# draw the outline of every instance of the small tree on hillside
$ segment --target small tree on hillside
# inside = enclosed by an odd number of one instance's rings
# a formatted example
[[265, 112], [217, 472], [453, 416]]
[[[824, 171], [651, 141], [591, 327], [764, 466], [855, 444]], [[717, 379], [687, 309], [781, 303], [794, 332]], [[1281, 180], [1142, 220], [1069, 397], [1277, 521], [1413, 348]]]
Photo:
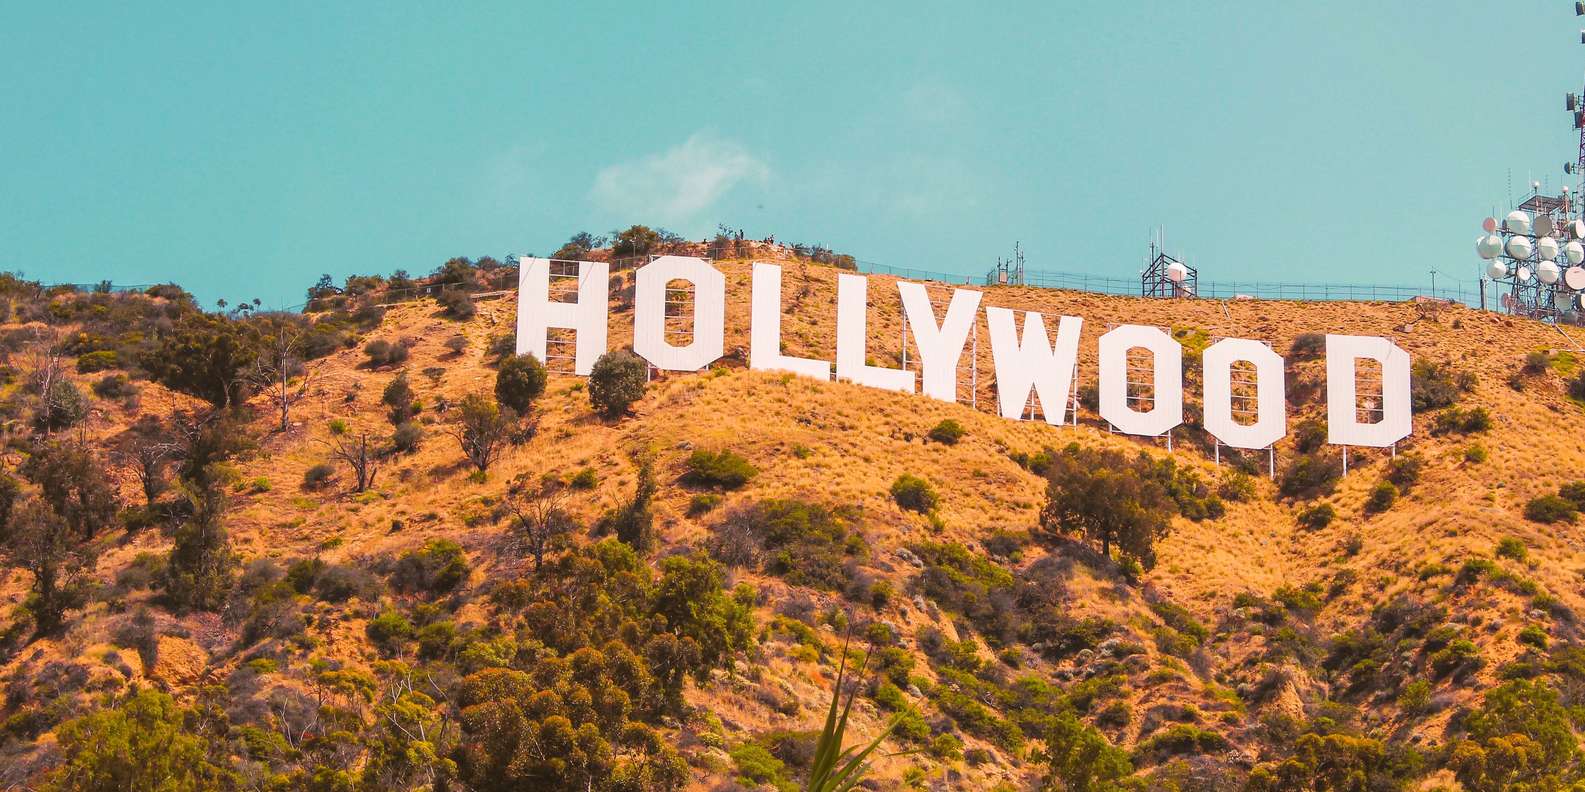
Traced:
[[1102, 554], [1109, 556], [1113, 544], [1148, 568], [1154, 563], [1154, 541], [1166, 534], [1175, 505], [1163, 485], [1151, 476], [1148, 458], [1130, 459], [1120, 451], [1083, 449], [1075, 445], [1053, 456], [1048, 471], [1047, 502], [1041, 513], [1042, 528], [1057, 533], [1079, 533], [1087, 540], [1099, 544]]
[[157, 439], [166, 429], [158, 419], [150, 419], [135, 426], [137, 434], [119, 454], [120, 461], [129, 468], [138, 481], [147, 505], [152, 506], [157, 498], [168, 489], [167, 469], [171, 460], [178, 455], [179, 449], [176, 444]]
[[185, 316], [140, 362], [153, 378], [170, 388], [207, 400], [214, 406], [224, 408], [243, 401], [248, 389], [248, 376], [260, 354], [261, 344], [257, 333], [251, 322], [229, 319], [222, 316], [198, 313]]
[[654, 477], [652, 460], [646, 456], [638, 460], [639, 469], [633, 499], [602, 516], [598, 526], [601, 532], [614, 533], [617, 538], [639, 552], [647, 552], [654, 545], [652, 501], [657, 489]]
[[645, 362], [635, 354], [624, 350], [618, 350], [603, 354], [592, 367], [588, 387], [591, 403], [596, 411], [608, 419], [614, 419], [626, 413], [632, 404], [642, 398], [646, 389], [647, 367]]
[[176, 531], [174, 544], [167, 563], [165, 586], [168, 597], [179, 608], [202, 610], [216, 610], [223, 604], [232, 584], [237, 561], [231, 550], [228, 533], [223, 523], [224, 493], [217, 487], [189, 488], [189, 498], [192, 504], [192, 516]]
[[0, 552], [9, 564], [27, 570], [32, 576], [31, 595], [26, 606], [33, 616], [36, 636], [52, 635], [62, 627], [64, 611], [82, 604], [81, 577], [91, 567], [94, 557], [94, 547], [87, 537], [74, 530], [70, 522], [58, 513], [43, 498], [27, 497], [13, 507]]
[[520, 415], [527, 415], [534, 401], [544, 393], [548, 378], [546, 367], [531, 354], [513, 355], [503, 361], [498, 370], [495, 386], [495, 395], [500, 404], [510, 408]]
[[467, 460], [482, 472], [495, 462], [507, 446], [516, 417], [510, 408], [502, 408], [484, 395], [475, 393], [464, 397], [457, 408], [458, 419], [450, 431], [458, 441]]
[[382, 391], [382, 401], [389, 409], [389, 420], [395, 426], [399, 426], [410, 421], [417, 412], [415, 395], [404, 368]]
[[42, 496], [56, 515], [67, 522], [70, 533], [90, 540], [103, 528], [113, 524], [119, 507], [117, 494], [103, 472], [105, 465], [84, 445], [54, 443], [41, 448], [20, 468], [23, 475], [38, 485]]
[[178, 475], [182, 481], [202, 489], [219, 483], [215, 480], [218, 471], [216, 465], [255, 447], [254, 440], [249, 436], [246, 416], [232, 411], [215, 411], [201, 417], [180, 415], [173, 421], [177, 442]]
[[559, 481], [549, 476], [536, 482], [531, 475], [524, 474], [512, 482], [503, 501], [513, 516], [513, 528], [523, 542], [526, 550], [533, 556], [535, 572], [542, 567], [545, 555], [559, 546], [577, 527], [576, 519], [566, 510], [568, 491]]
[[331, 442], [325, 443], [329, 448], [331, 457], [347, 464], [354, 474], [354, 492], [361, 493], [373, 485], [378, 469], [376, 455], [367, 432], [360, 432], [355, 439], [345, 435], [335, 436]]
[[305, 397], [315, 372], [304, 363], [303, 344], [306, 327], [283, 316], [272, 317], [270, 330], [262, 335], [259, 352], [249, 375], [249, 382], [257, 390], [267, 395], [272, 406], [279, 413], [278, 431], [284, 432], [288, 429], [290, 407]]

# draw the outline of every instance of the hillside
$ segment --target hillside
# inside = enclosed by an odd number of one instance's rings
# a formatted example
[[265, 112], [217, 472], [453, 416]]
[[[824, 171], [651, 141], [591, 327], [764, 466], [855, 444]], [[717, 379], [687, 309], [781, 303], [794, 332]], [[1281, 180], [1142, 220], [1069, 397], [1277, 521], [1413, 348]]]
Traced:
[[[509, 293], [458, 311], [368, 282], [308, 313], [336, 343], [294, 373], [286, 431], [265, 392], [249, 394], [236, 419], [248, 445], [220, 455], [202, 478], [224, 495], [222, 522], [237, 569], [208, 603], [176, 602], [164, 558], [203, 511], [169, 490], [148, 507], [133, 465], [139, 444], [168, 441], [173, 479], [192, 448], [179, 428], [218, 409], [126, 350], [157, 351], [193, 319], [178, 295], [46, 293], [6, 283], [7, 470], [27, 496], [51, 444], [85, 447], [117, 496], [116, 516], [81, 540], [95, 551], [61, 629], [37, 635], [29, 606], [35, 575], [14, 562], [0, 586], [0, 788], [116, 788], [90, 767], [98, 736], [153, 717], [209, 769], [188, 788], [558, 788], [576, 777], [617, 789], [727, 789], [796, 784], [828, 704], [848, 624], [855, 656], [868, 652], [850, 743], [903, 714], [868, 789], [1452, 789], [1559, 788], [1582, 777], [1576, 730], [1585, 693], [1580, 624], [1585, 551], [1568, 489], [1555, 523], [1526, 518], [1527, 505], [1585, 476], [1584, 406], [1569, 396], [1580, 332], [1455, 306], [1433, 310], [1411, 304], [1160, 301], [1018, 287], [985, 287], [984, 305], [1084, 317], [1079, 383], [1094, 386], [1096, 338], [1114, 323], [1162, 325], [1185, 343], [1190, 415], [1197, 414], [1197, 351], [1219, 336], [1262, 339], [1288, 356], [1290, 436], [1277, 447], [1275, 482], [1259, 456], [1213, 458], [1204, 432], [1186, 425], [1165, 445], [1109, 433], [1089, 407], [1068, 427], [996, 417], [990, 347], [980, 318], [976, 402], [959, 404], [746, 370], [750, 262], [727, 259], [727, 356], [706, 373], [658, 376], [626, 416], [606, 420], [592, 411], [586, 379], [553, 373], [497, 462], [476, 471], [451, 434], [469, 394], [494, 395], [502, 340], [512, 336], [517, 302]], [[1351, 450], [1347, 475], [1283, 498], [1297, 460], [1336, 465], [1339, 448], [1298, 448], [1323, 413], [1323, 359], [1288, 352], [1318, 331], [1388, 336], [1423, 363], [1415, 390], [1433, 398], [1395, 453]], [[1133, 569], [1041, 519], [1052, 461], [1067, 446], [1145, 454], [1177, 494], [1152, 567]], [[786, 353], [832, 359], [836, 268], [784, 262]], [[93, 395], [85, 418], [46, 435], [34, 422], [49, 349], [66, 350], [60, 374], [87, 395], [104, 376], [128, 373], [137, 395]], [[892, 277], [869, 276], [871, 355], [900, 353], [901, 317]], [[393, 451], [386, 388], [403, 370], [418, 402], [416, 449]], [[536, 564], [512, 507], [558, 507], [568, 531]], [[733, 452], [753, 471], [741, 484], [689, 475], [694, 452]], [[632, 342], [631, 273], [613, 274], [610, 348]], [[374, 445], [374, 483], [363, 492], [332, 450], [367, 435]], [[905, 510], [890, 491], [903, 474], [924, 478], [939, 497], [933, 509]], [[175, 716], [137, 715], [132, 690], [168, 692]], [[118, 352], [103, 371], [78, 372], [92, 336]], [[406, 347], [405, 359], [374, 366], [364, 348], [374, 340]], [[652, 517], [652, 542], [627, 551], [622, 526]], [[469, 286], [480, 292], [512, 283], [510, 271], [483, 269]], [[929, 437], [948, 418], [964, 429], [956, 443]], [[310, 470], [330, 460], [334, 473], [316, 485]], [[929, 285], [939, 310], [950, 287]]]

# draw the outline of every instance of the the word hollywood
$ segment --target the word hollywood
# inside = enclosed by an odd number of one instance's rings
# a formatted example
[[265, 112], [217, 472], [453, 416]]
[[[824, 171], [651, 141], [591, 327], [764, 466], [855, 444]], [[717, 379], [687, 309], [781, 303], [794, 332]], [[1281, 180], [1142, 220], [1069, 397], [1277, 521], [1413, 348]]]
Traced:
[[[959, 365], [983, 292], [955, 288], [944, 317], [938, 320], [924, 285], [897, 280], [906, 321], [918, 349], [919, 373], [866, 363], [867, 277], [855, 274], [838, 274], [835, 377], [870, 387], [926, 395], [949, 403], [957, 400]], [[636, 270], [633, 351], [661, 371], [700, 371], [723, 356], [726, 278], [704, 259], [665, 255]], [[1409, 354], [1386, 338], [1328, 334], [1325, 341], [1329, 444], [1386, 448], [1412, 432]], [[1099, 337], [1099, 414], [1123, 434], [1161, 436], [1183, 422], [1182, 345], [1156, 326], [1121, 325]], [[1250, 339], [1223, 338], [1203, 350], [1204, 428], [1225, 446], [1265, 449], [1287, 434], [1284, 360], [1266, 344]], [[1000, 415], [1020, 420], [1034, 392], [1049, 424], [1065, 424], [1074, 389], [1081, 317], [1060, 316], [1054, 344], [1041, 313], [1027, 311], [1020, 330], [1014, 310], [985, 307]], [[575, 373], [588, 376], [596, 359], [607, 350], [609, 272], [606, 262], [577, 262], [576, 302], [550, 300], [551, 260], [527, 257], [520, 260], [517, 351], [545, 359], [549, 327], [575, 330]], [[830, 361], [789, 356], [781, 352], [781, 267], [756, 261], [752, 276], [750, 368], [830, 380], [834, 370]], [[690, 283], [694, 302], [692, 337], [686, 347], [669, 344], [664, 331], [667, 284], [675, 280]], [[1127, 355], [1133, 349], [1149, 350], [1153, 359], [1153, 397], [1149, 411], [1135, 410], [1128, 402]], [[1378, 421], [1359, 420], [1356, 365], [1364, 358], [1380, 366], [1382, 390]], [[1235, 419], [1231, 371], [1240, 360], [1254, 368], [1257, 409], [1253, 421]]]

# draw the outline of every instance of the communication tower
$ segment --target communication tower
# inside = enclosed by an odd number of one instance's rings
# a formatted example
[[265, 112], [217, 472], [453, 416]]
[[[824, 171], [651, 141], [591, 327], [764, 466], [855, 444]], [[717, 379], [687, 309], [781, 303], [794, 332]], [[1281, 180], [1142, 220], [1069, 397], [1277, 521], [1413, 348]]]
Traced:
[[[1500, 307], [1510, 313], [1548, 321], [1581, 322], [1585, 317], [1585, 232], [1585, 219], [1578, 197], [1585, 186], [1578, 181], [1585, 176], [1585, 113], [1580, 94], [1571, 92], [1565, 94], [1565, 108], [1580, 139], [1574, 159], [1565, 162], [1563, 172], [1575, 178], [1574, 188], [1564, 185], [1556, 196], [1542, 194], [1540, 181], [1530, 182], [1530, 195], [1500, 221], [1488, 216], [1482, 223], [1483, 234], [1476, 240], [1476, 253], [1487, 262], [1484, 276], [1498, 286]], [[1585, 16], [1585, 2], [1575, 2], [1576, 16]], [[1585, 30], [1581, 31], [1581, 43], [1585, 45]]]
[[994, 271], [992, 285], [1025, 285], [1025, 262], [1020, 243], [1016, 242], [1013, 258], [1005, 261], [999, 257]]
[[1183, 261], [1169, 255], [1156, 242], [1152, 241], [1150, 247], [1151, 262], [1141, 275], [1141, 296], [1164, 298], [1192, 298], [1198, 295], [1197, 270]]

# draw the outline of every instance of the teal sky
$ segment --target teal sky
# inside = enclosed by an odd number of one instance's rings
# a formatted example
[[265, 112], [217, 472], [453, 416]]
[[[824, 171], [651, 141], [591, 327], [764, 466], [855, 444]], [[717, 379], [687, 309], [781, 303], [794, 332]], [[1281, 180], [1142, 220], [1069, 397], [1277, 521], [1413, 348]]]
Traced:
[[550, 252], [571, 234], [647, 222], [701, 238], [723, 222], [757, 237], [825, 244], [870, 262], [978, 274], [1022, 240], [1030, 267], [1135, 277], [1154, 226], [1210, 280], [1290, 280], [1413, 284], [1475, 277], [1478, 222], [1537, 178], [1555, 191], [1578, 140], [1562, 107], [1564, 92], [1579, 89], [1585, 54], [1569, 1], [1324, 3], [1139, 2], [1002, 4], [986, 10], [938, 3], [638, 4], [465, 3], [466, 11], [412, 3], [7, 3], [0, 30], [0, 267], [52, 282], [180, 282], [203, 297], [294, 305], [319, 273], [428, 272], [449, 256]]

